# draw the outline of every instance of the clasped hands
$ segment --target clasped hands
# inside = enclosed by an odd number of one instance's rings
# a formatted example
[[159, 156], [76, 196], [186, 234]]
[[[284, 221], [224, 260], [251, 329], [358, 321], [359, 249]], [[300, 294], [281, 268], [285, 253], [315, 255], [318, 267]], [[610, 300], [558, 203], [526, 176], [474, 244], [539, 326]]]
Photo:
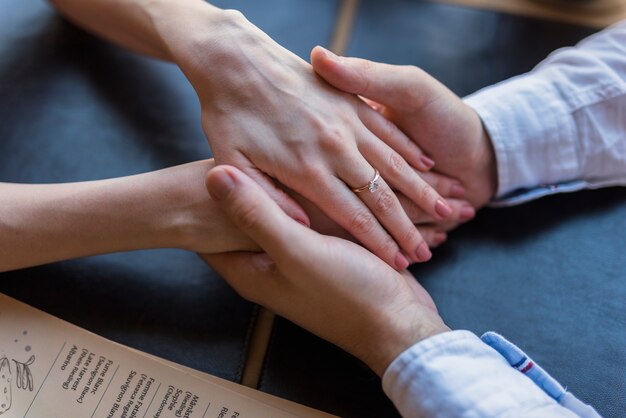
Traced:
[[[367, 122], [385, 126], [377, 130], [386, 143], [365, 132], [366, 150], [378, 147], [378, 151], [365, 152], [356, 160], [367, 167], [376, 166], [389, 183], [363, 201], [382, 222], [354, 234], [354, 224], [342, 222], [342, 213], [338, 218], [324, 209], [333, 205], [340, 194], [326, 183], [321, 172], [309, 175], [304, 197], [287, 188], [287, 196], [307, 213], [307, 220], [284, 212], [284, 200], [273, 198], [241, 170], [229, 165], [218, 166], [210, 171], [205, 184], [212, 198], [235, 226], [263, 252], [234, 252], [201, 256], [243, 297], [265, 306], [346, 350], [362, 360], [380, 375], [403, 350], [427, 337], [447, 330], [430, 296], [406, 270], [406, 265], [389, 259], [387, 250], [373, 254], [366, 249], [377, 249], [366, 236], [381, 239], [375, 229], [395, 225], [389, 232], [395, 237], [401, 237], [399, 244], [407, 254], [407, 242], [417, 246], [421, 239], [412, 224], [423, 224], [422, 235], [432, 244], [442, 243], [446, 231], [473, 217], [475, 212], [494, 196], [496, 188], [496, 171], [493, 150], [476, 113], [445, 87], [417, 68], [386, 65], [353, 58], [341, 58], [317, 46], [312, 53], [312, 66], [319, 77], [338, 90], [362, 97], [364, 101], [356, 104], [356, 96], [349, 97], [358, 114], [367, 115]], [[435, 213], [433, 203], [450, 195], [450, 213], [445, 218]], [[424, 162], [422, 150], [436, 161], [436, 171], [429, 171]], [[411, 164], [388, 164], [400, 156], [410, 156]], [[382, 205], [375, 198], [387, 194], [393, 197], [388, 205]], [[316, 208], [315, 202], [321, 202], [326, 215]], [[351, 235], [367, 248], [349, 241]], [[297, 190], [298, 185], [293, 178], [289, 186]], [[336, 151], [341, 147], [336, 140], [331, 150]], [[345, 181], [356, 186], [356, 177]], [[412, 256], [411, 261], [425, 261]], [[375, 157], [371, 162], [364, 155]], [[341, 189], [336, 181], [333, 188]]]
[[[310, 65], [280, 46], [237, 12], [227, 11], [215, 23], [221, 35], [220, 44], [200, 38], [182, 47], [171, 48], [173, 56], [199, 95], [203, 126], [218, 165], [209, 172], [206, 185], [212, 199], [223, 212], [222, 229], [234, 252], [211, 255], [209, 240], [189, 244], [244, 297], [266, 307], [352, 353], [380, 375], [399, 353], [417, 341], [447, 330], [428, 294], [405, 269], [412, 262], [424, 262], [431, 258], [430, 247], [444, 242], [448, 230], [467, 220], [496, 193], [495, 157], [478, 115], [440, 83], [415, 67], [386, 65], [353, 58], [340, 58], [318, 46], [312, 52]], [[381, 174], [378, 191], [354, 194], [353, 189], [368, 184], [377, 169]], [[209, 70], [219, 64], [220, 72]]]
[[[308, 226], [312, 220], [301, 203], [284, 191], [286, 187], [313, 204], [327, 217], [388, 264], [398, 269], [404, 269], [412, 262], [426, 262], [432, 257], [428, 246], [441, 243], [445, 235], [430, 227], [418, 229], [414, 224], [457, 222], [473, 216], [471, 206], [463, 204], [464, 189], [458, 181], [440, 171], [425, 174], [435, 164], [405, 132], [355, 95], [348, 86], [337, 86], [320, 71], [316, 74], [310, 65], [279, 45], [235, 11], [225, 11], [226, 17], [220, 21], [222, 37], [218, 46], [214, 41], [208, 48], [199, 40], [191, 53], [184, 53], [185, 48], [177, 48], [177, 61], [198, 93], [202, 109], [203, 127], [217, 163], [235, 166], [258, 183], [288, 215]], [[377, 193], [354, 193], [352, 189], [366, 185], [374, 175], [376, 169], [381, 174]], [[321, 61], [322, 50], [316, 50], [313, 59]], [[221, 70], [208, 72], [212, 64]], [[207, 52], [198, 54], [198, 47]]]

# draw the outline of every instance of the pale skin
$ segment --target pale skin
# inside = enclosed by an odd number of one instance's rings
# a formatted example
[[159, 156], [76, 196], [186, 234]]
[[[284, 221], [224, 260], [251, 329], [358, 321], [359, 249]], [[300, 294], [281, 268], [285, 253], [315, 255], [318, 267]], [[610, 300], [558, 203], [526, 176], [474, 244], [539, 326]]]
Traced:
[[[51, 0], [52, 4], [69, 19], [88, 30], [141, 53], [177, 63], [198, 94], [201, 106], [203, 127], [218, 163], [236, 166], [261, 185], [288, 215], [305, 224], [311, 223], [303, 207], [282, 190], [278, 182], [306, 198], [371, 251], [395, 268], [406, 268], [409, 262], [424, 262], [432, 257], [423, 235], [403, 209], [397, 191], [436, 221], [450, 220], [454, 213], [452, 203], [439, 193], [419, 173], [432, 169], [433, 161], [396, 126], [356, 97], [332, 87], [315, 75], [310, 65], [280, 46], [237, 12], [221, 10], [201, 0]], [[384, 179], [377, 193], [353, 193], [351, 189], [368, 183], [377, 168]], [[458, 184], [451, 198], [463, 198], [464, 189]]]
[[229, 247], [233, 250], [245, 247], [251, 249], [256, 248], [217, 214], [204, 188], [203, 178], [214, 165], [212, 161], [203, 161], [149, 173], [109, 180], [49, 185], [0, 184], [0, 272], [79, 257], [115, 252], [155, 248], [180, 248], [206, 252], [215, 252]]

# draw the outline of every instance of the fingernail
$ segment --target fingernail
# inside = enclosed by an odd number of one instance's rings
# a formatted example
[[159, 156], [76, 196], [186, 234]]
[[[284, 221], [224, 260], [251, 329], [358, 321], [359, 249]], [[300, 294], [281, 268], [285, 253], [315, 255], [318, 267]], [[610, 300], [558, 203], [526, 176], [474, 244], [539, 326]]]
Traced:
[[461, 209], [460, 212], [460, 218], [463, 220], [468, 220], [473, 219], [476, 213], [475, 209], [470, 205], [465, 204]]
[[235, 187], [235, 183], [229, 174], [224, 170], [220, 170], [210, 176], [209, 187], [209, 192], [211, 196], [214, 200], [219, 201], [225, 199], [233, 189]]
[[459, 183], [455, 183], [451, 186], [450, 193], [450, 197], [460, 198], [464, 196], [465, 194], [465, 188]]
[[435, 164], [435, 162], [431, 159], [428, 157], [424, 155], [423, 154], [420, 158], [420, 160], [426, 169], [431, 169]]
[[442, 200], [441, 199], [436, 201], [435, 209], [436, 213], [440, 215], [441, 217], [445, 218], [449, 217], [452, 213], [453, 211], [451, 207], [446, 203]]
[[396, 267], [398, 270], [402, 270], [406, 269], [409, 265], [409, 261], [401, 253], [397, 253], [396, 257], [395, 258], [395, 263]]
[[435, 236], [435, 240], [437, 244], [437, 245], [441, 245], [442, 243], [446, 241], [447, 237], [448, 236], [444, 233], [437, 233]]
[[424, 241], [423, 243], [419, 245], [416, 251], [416, 256], [418, 261], [423, 262], [430, 260], [432, 256], [432, 254], [428, 246]]

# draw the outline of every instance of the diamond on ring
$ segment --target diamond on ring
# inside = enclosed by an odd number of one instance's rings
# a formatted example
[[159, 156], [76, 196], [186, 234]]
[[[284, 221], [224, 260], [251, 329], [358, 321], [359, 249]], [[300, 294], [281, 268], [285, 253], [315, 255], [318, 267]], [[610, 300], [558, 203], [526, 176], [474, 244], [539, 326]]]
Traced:
[[352, 189], [355, 193], [360, 193], [368, 190], [371, 193], [375, 192], [380, 186], [378, 182], [379, 178], [380, 180], [380, 175], [378, 170], [375, 170], [375, 172], [374, 176], [371, 181], [369, 181], [367, 185], [360, 187]]

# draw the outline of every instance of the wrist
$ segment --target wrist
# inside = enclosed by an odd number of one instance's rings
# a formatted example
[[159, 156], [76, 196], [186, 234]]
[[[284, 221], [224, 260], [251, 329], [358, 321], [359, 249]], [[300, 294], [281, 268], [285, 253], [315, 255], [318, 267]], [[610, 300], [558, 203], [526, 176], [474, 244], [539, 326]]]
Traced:
[[497, 166], [495, 152], [491, 139], [486, 129], [481, 122], [481, 130], [480, 141], [483, 145], [482, 147], [484, 151], [480, 165], [482, 168], [481, 172], [482, 174], [482, 178], [481, 183], [484, 184], [484, 193], [483, 198], [486, 203], [493, 199], [497, 192], [498, 183], [497, 170]]
[[497, 192], [498, 182], [496, 157], [494, 148], [491, 139], [478, 114], [472, 109], [474, 121], [474, 135], [477, 146], [477, 151], [473, 157], [473, 163], [475, 179], [469, 187], [468, 195], [472, 199], [471, 203], [477, 208], [482, 207], [494, 198]]
[[370, 349], [368, 354], [364, 356], [363, 360], [378, 376], [382, 376], [390, 364], [403, 352], [414, 345], [428, 338], [438, 334], [451, 331], [435, 311], [421, 309], [414, 315], [402, 315], [402, 317], [394, 317], [386, 321], [386, 325], [382, 327], [378, 338], [371, 339], [369, 346]]
[[155, 241], [161, 248], [176, 248], [188, 250], [193, 250], [202, 236], [206, 237], [206, 229], [211, 227], [207, 223], [216, 218], [220, 218], [204, 185], [204, 178], [208, 172], [214, 165], [211, 160], [194, 162], [157, 171], [148, 174], [148, 182], [144, 187], [154, 191], [151, 198], [144, 202], [148, 208], [158, 208], [158, 212], [148, 209], [148, 213], [154, 213], [150, 221], [152, 235], [158, 237]]
[[[182, 67], [190, 59], [198, 55], [198, 47], [201, 39], [204, 46], [219, 43], [210, 41], [220, 37], [226, 18], [230, 13], [208, 3], [203, 0], [186, 0], [175, 2], [168, 0], [147, 0], [145, 10], [149, 17], [160, 41], [170, 60]], [[202, 56], [208, 51], [203, 49]]]
[[[183, 17], [167, 19], [159, 31], [165, 45], [171, 56], [171, 60], [176, 63], [198, 93], [201, 99], [203, 94], [212, 95], [217, 88], [230, 84], [230, 78], [234, 77], [241, 78], [243, 71], [248, 63], [242, 52], [246, 44], [256, 41], [259, 36], [259, 31], [237, 10], [223, 10], [202, 1], [200, 3], [177, 13]], [[233, 91], [236, 86], [229, 85], [229, 91]]]
[[214, 160], [204, 160], [173, 167], [153, 173], [152, 178], [153, 187], [159, 195], [154, 199], [153, 204], [159, 210], [159, 214], [153, 223], [153, 229], [159, 237], [158, 241], [161, 247], [176, 248], [206, 254], [218, 253], [234, 251], [259, 251], [258, 246], [251, 241], [246, 235], [233, 225], [227, 216], [219, 209], [206, 190], [205, 181], [206, 175], [215, 165]]

